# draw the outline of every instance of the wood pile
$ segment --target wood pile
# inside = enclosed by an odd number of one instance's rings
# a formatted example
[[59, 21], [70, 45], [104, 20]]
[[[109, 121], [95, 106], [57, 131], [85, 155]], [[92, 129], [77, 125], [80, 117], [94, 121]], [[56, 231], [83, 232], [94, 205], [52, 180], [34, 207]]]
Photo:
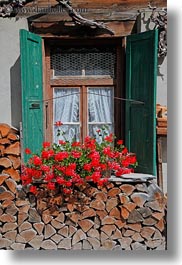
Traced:
[[157, 134], [160, 135], [167, 135], [167, 108], [166, 106], [162, 106], [159, 104], [157, 104], [156, 112], [157, 116]]
[[6, 178], [10, 177], [10, 179], [16, 181], [20, 181], [20, 167], [21, 163], [20, 154], [20, 142], [18, 130], [9, 126], [9, 125], [2, 123], [0, 123], [0, 185], [1, 183], [3, 178]]
[[52, 207], [47, 205], [46, 200], [40, 200], [37, 198], [30, 200], [26, 198], [14, 198], [10, 195], [5, 178], [0, 187], [0, 249], [22, 250], [27, 249], [60, 250], [58, 249], [69, 250], [73, 249], [86, 250], [165, 250], [166, 246], [166, 219], [165, 212], [166, 202], [163, 194], [156, 184], [150, 181], [133, 183], [111, 182], [104, 187], [96, 188], [93, 183], [88, 183], [79, 190], [75, 200], [70, 197], [65, 204], [53, 207], [58, 201], [60, 194], [56, 195], [52, 198]]
[[45, 250], [58, 249], [69, 250], [73, 249], [88, 250], [166, 250], [166, 199], [160, 188], [151, 180], [143, 177], [131, 180], [123, 179], [113, 179], [103, 187], [96, 187], [94, 183], [90, 182], [75, 190], [73, 195], [63, 200], [62, 194], [52, 194], [52, 196], [35, 197], [24, 190], [19, 182], [20, 178], [20, 144], [18, 131], [5, 124], [0, 124], [0, 249], [20, 250], [27, 249], [41, 249]]

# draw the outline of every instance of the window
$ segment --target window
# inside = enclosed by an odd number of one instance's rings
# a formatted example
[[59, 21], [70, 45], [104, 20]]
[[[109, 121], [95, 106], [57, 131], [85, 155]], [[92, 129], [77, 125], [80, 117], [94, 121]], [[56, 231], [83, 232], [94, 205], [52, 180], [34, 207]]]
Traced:
[[[51, 44], [56, 50], [52, 54], [60, 54], [58, 48], [62, 50], [63, 59], [58, 59], [58, 65], [54, 68], [53, 60], [51, 65], [50, 57], [50, 51], [46, 50], [45, 55], [42, 61], [42, 41], [41, 37], [25, 30], [20, 30], [21, 65], [22, 87], [22, 122], [23, 140], [22, 147], [31, 149], [33, 153], [39, 152], [44, 140], [54, 141], [55, 135], [54, 123], [57, 118], [62, 119], [65, 124], [65, 130], [68, 137], [73, 137], [82, 139], [89, 133], [94, 135], [96, 128], [100, 128], [102, 123], [106, 123], [111, 131], [114, 127], [114, 131], [118, 136], [121, 131], [125, 131], [125, 143], [129, 150], [136, 153], [139, 163], [138, 172], [146, 173], [156, 175], [156, 95], [157, 57], [158, 31], [154, 30], [128, 36], [126, 43], [126, 54], [124, 45], [121, 49], [122, 43], [121, 39], [117, 39], [111, 38], [111, 42], [106, 43], [104, 39], [90, 40], [83, 39], [82, 42], [83, 47], [80, 47], [80, 40], [74, 41], [74, 47], [70, 47], [67, 42], [66, 47], [55, 47], [56, 45]], [[78, 68], [75, 68], [75, 60], [72, 60], [71, 52], [77, 59], [81, 58], [82, 63], [78, 64]], [[67, 96], [67, 102], [72, 101], [73, 106], [60, 100], [66, 92]], [[72, 109], [74, 115], [69, 116], [66, 109]], [[45, 64], [51, 66], [46, 72], [42, 75], [45, 68]], [[125, 100], [120, 104], [116, 99], [121, 97]], [[126, 82], [124, 82], [123, 73], [125, 69], [126, 75]], [[103, 106], [102, 111], [98, 111], [99, 104]], [[88, 59], [85, 59], [88, 54], [91, 59], [88, 65]], [[125, 123], [122, 118], [122, 113], [125, 113]], [[65, 103], [65, 108], [59, 108], [59, 104], [64, 105]], [[113, 48], [117, 50], [113, 56]], [[55, 117], [56, 113], [59, 113], [59, 117]], [[68, 42], [73, 44], [73, 39]], [[126, 56], [126, 62], [122, 59]], [[115, 40], [116, 46], [112, 45]], [[84, 45], [85, 40], [88, 45]], [[58, 106], [59, 111], [55, 110]], [[24, 160], [28, 158], [25, 155]], [[120, 55], [125, 52], [124, 56]], [[112, 60], [116, 60], [114, 64]], [[105, 61], [109, 61], [108, 65]], [[66, 50], [70, 48], [73, 50]]]
[[114, 49], [108, 48], [110, 49], [102, 48], [74, 48], [51, 48], [51, 67], [53, 70], [53, 76], [56, 77], [62, 76], [67, 77], [73, 76], [76, 77], [87, 77], [91, 76], [104, 77], [102, 76], [114, 77], [116, 56]]
[[[53, 101], [50, 108], [53, 108], [52, 115], [50, 109], [49, 122], [50, 125], [52, 120], [52, 131], [50, 126], [49, 126], [47, 135], [52, 135], [52, 141], [57, 143], [61, 140], [65, 140], [72, 141], [72, 140], [81, 141], [88, 135], [96, 138], [99, 143], [101, 141], [101, 137], [99, 137], [97, 131], [104, 127], [107, 134], [114, 132], [114, 93], [117, 88], [115, 84], [116, 74], [116, 48], [114, 47], [105, 48], [97, 47], [88, 47], [66, 48], [60, 45], [61, 46], [48, 46], [47, 48], [50, 54], [46, 67], [48, 72], [50, 71], [50, 80], [46, 81], [51, 84], [48, 85], [47, 94], [52, 95]], [[63, 124], [59, 130], [59, 136], [58, 133], [58, 129], [56, 125], [56, 121], [61, 121]]]

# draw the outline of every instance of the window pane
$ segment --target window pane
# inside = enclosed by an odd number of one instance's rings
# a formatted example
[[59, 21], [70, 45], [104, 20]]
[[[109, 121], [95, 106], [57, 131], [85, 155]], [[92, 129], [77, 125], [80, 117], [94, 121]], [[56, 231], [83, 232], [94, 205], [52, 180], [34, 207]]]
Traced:
[[113, 126], [109, 124], [104, 124], [106, 125], [100, 124], [89, 124], [89, 134], [90, 136], [95, 138], [98, 143], [101, 143], [103, 139], [106, 135], [108, 135], [113, 132]]
[[73, 141], [78, 141], [80, 140], [79, 136], [80, 138], [80, 126], [78, 125], [62, 125], [60, 128], [60, 133], [61, 134], [57, 135], [58, 131], [58, 127], [55, 126], [54, 129], [55, 129], [54, 138], [54, 142], [57, 143], [60, 141], [58, 140], [68, 141], [72, 142]]
[[98, 122], [113, 123], [113, 88], [105, 88], [101, 87], [103, 88], [88, 88], [88, 111], [89, 115], [88, 116], [89, 122]]
[[54, 71], [54, 75], [57, 76], [109, 76], [114, 78], [115, 67], [116, 61], [116, 57], [115, 50], [112, 48], [107, 49], [107, 48], [103, 49], [93, 48], [86, 48], [78, 49], [73, 48], [69, 49], [56, 49], [51, 51], [51, 67]]
[[[113, 95], [114, 91], [112, 87], [104, 87], [100, 88], [88, 88], [88, 119], [89, 135], [96, 138], [97, 142], [102, 142], [102, 138], [111, 133], [114, 133], [114, 102]], [[99, 136], [98, 130], [101, 130], [102, 136]], [[104, 130], [101, 129], [104, 128]]]
[[[68, 140], [71, 140], [71, 138], [78, 137], [80, 124], [79, 114], [80, 102], [79, 89], [77, 88], [55, 88], [54, 91], [54, 129], [53, 127], [54, 135], [54, 141], [65, 138]], [[61, 136], [57, 137], [57, 130], [61, 128], [61, 133], [64, 133], [64, 137], [60, 135]], [[64, 125], [60, 127], [55, 126], [55, 125], [57, 121], [61, 121]]]

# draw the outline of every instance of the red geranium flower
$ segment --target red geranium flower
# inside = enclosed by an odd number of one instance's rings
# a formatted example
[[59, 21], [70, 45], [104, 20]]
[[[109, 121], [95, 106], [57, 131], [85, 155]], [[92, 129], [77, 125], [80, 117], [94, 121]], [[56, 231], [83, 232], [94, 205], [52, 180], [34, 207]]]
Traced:
[[72, 143], [71, 146], [74, 147], [78, 147], [82, 144], [80, 142], [76, 142], [76, 141]]
[[128, 150], [125, 146], [123, 150], [122, 151], [123, 156], [124, 155], [128, 153]]
[[50, 150], [43, 150], [41, 155], [43, 159], [49, 159], [49, 158], [54, 156], [54, 152], [51, 148]]
[[46, 165], [41, 165], [40, 169], [45, 172], [49, 172], [50, 171], [50, 167]]
[[59, 140], [59, 144], [61, 145], [65, 145], [67, 143], [65, 141], [61, 140]]
[[50, 180], [54, 179], [54, 174], [52, 173], [48, 173], [50, 174], [46, 174], [45, 181], [52, 181]]
[[92, 165], [88, 163], [86, 165], [85, 163], [83, 167], [84, 169], [85, 170], [90, 171], [92, 167]]
[[[56, 190], [56, 194], [61, 191], [66, 195], [71, 194], [73, 189], [78, 187], [83, 184], [85, 186], [85, 181], [92, 181], [98, 186], [104, 185], [107, 181], [111, 172], [117, 176], [133, 172], [133, 168], [137, 165], [136, 157], [134, 153], [129, 153], [127, 148], [123, 146], [123, 140], [116, 141], [118, 145], [115, 149], [113, 142], [115, 137], [112, 133], [106, 136], [104, 131], [102, 138], [102, 143], [98, 143], [95, 138], [89, 137], [91, 136], [86, 137], [84, 143], [82, 144], [78, 141], [69, 142], [66, 140], [59, 140], [59, 144], [54, 143], [52, 145], [48, 142], [43, 142], [43, 149], [40, 156], [38, 155], [32, 155], [27, 164], [27, 166], [22, 167], [22, 172], [21, 179], [23, 185], [31, 185], [30, 192], [36, 194], [39, 190], [43, 191], [45, 188], [46, 194], [52, 196], [52, 191]], [[57, 126], [61, 126], [62, 124], [59, 120], [54, 124]], [[42, 181], [41, 183], [34, 185], [34, 183], [37, 179]], [[28, 147], [25, 151], [28, 154], [32, 153]], [[98, 129], [97, 132], [100, 133], [103, 129]], [[44, 184], [41, 184], [43, 180]]]
[[113, 142], [113, 134], [111, 133], [110, 135], [105, 137], [104, 140], [108, 142]]
[[32, 153], [30, 149], [29, 148], [25, 148], [25, 153], [27, 154], [31, 154]]
[[63, 189], [63, 193], [68, 195], [72, 193], [73, 192], [69, 189], [65, 188]]
[[65, 183], [65, 181], [63, 177], [57, 177], [56, 180], [57, 183], [61, 185], [64, 185]]
[[50, 147], [51, 143], [49, 142], [43, 142], [43, 148], [47, 148]]
[[92, 175], [92, 179], [94, 183], [96, 183], [100, 180], [101, 176], [101, 173], [99, 172], [94, 172]]
[[55, 127], [56, 125], [58, 127], [63, 125], [64, 124], [60, 121], [56, 121], [55, 123]]
[[37, 187], [35, 186], [31, 186], [29, 190], [31, 193], [36, 194], [37, 192]]
[[33, 159], [33, 164], [36, 166], [40, 166], [42, 163], [42, 161], [40, 157], [36, 156], [34, 156]]
[[117, 143], [119, 145], [123, 145], [123, 140], [118, 140]]
[[69, 157], [69, 156], [68, 152], [62, 151], [64, 152], [60, 152], [55, 155], [55, 160], [57, 161], [61, 161]]
[[74, 158], [80, 158], [82, 154], [81, 152], [77, 151], [72, 151], [71, 154]]
[[66, 187], [71, 187], [72, 186], [72, 182], [70, 181], [66, 181], [65, 184]]
[[55, 183], [53, 182], [49, 182], [47, 185], [48, 189], [53, 190], [55, 190]]

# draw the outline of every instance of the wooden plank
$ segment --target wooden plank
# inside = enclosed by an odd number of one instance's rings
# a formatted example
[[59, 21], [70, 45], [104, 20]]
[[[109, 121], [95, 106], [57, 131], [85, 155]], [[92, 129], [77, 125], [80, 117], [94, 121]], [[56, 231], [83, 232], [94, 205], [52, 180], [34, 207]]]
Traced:
[[[115, 21], [115, 20], [119, 21], [132, 20], [136, 20], [137, 14], [138, 16], [138, 12], [137, 10], [128, 12], [123, 12], [107, 10], [99, 9], [98, 10], [93, 10], [81, 13], [82, 16], [87, 19], [91, 19], [97, 21]], [[71, 22], [72, 20], [70, 16], [67, 13], [63, 12], [61, 13], [50, 14], [52, 13], [46, 14], [41, 14], [43, 15], [37, 18], [35, 17], [30, 18], [31, 21], [38, 22], [49, 22], [64, 21]]]
[[51, 142], [53, 137], [53, 130], [52, 132], [53, 124], [53, 99], [52, 101], [53, 95], [53, 90], [50, 85], [51, 74], [50, 63], [50, 50], [48, 46], [46, 44], [45, 49], [45, 69], [44, 74], [45, 82], [44, 99], [44, 111], [45, 109], [44, 115], [44, 119], [46, 122], [44, 123], [45, 127], [45, 140], [49, 142]]
[[157, 120], [157, 126], [160, 127], [167, 127], [167, 120], [165, 120], [161, 121]]
[[163, 179], [162, 164], [162, 144], [161, 140], [162, 141], [161, 137], [157, 137], [157, 175], [158, 179], [157, 177], [157, 182], [160, 188], [163, 190]]
[[167, 128], [163, 127], [157, 127], [157, 135], [162, 135], [167, 136]]
[[92, 38], [96, 38], [94, 37], [101, 38], [110, 37], [112, 38], [125, 36], [130, 35], [133, 31], [135, 23], [135, 21], [117, 21], [107, 22], [105, 25], [116, 33], [112, 36], [106, 32], [100, 30], [75, 26], [73, 23], [69, 24], [63, 21], [61, 23], [60, 20], [58, 24], [58, 22], [48, 22], [50, 23], [42, 22], [32, 22], [32, 28], [33, 32], [47, 38], [52, 37], [66, 38], [74, 38], [75, 40], [75, 36], [80, 37], [83, 39], [83, 37]]
[[[116, 8], [139, 7], [147, 7], [149, 1], [147, 0], [93, 0], [76, 0], [72, 1], [73, 8], [102, 8], [102, 9], [110, 7], [111, 8]], [[35, 3], [33, 2], [26, 4], [26, 6], [42, 6], [42, 7], [53, 6], [57, 5], [59, 3], [55, 0], [37, 0], [35, 5]], [[167, 7], [167, 0], [153, 0], [152, 2], [152, 6], [163, 7]]]
[[50, 81], [51, 86], [82, 86], [80, 85], [89, 86], [96, 86], [100, 85], [101, 86], [105, 86], [110, 85], [110, 86], [114, 85], [114, 83], [113, 79], [104, 79], [100, 78], [94, 79], [84, 79], [80, 78], [78, 79], [74, 78], [74, 79], [61, 78], [59, 79], [51, 79], [51, 83]]

